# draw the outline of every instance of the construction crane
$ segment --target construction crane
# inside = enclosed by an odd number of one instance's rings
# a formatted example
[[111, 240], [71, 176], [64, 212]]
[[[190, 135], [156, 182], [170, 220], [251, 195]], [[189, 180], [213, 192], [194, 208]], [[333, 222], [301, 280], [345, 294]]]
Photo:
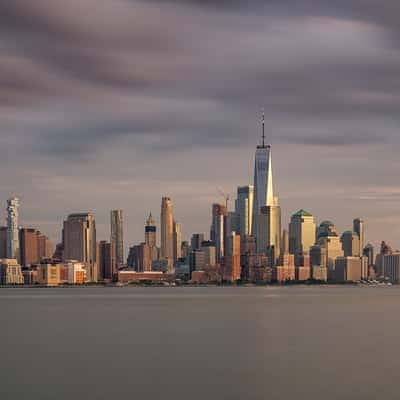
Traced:
[[230, 195], [229, 194], [224, 192], [219, 188], [217, 188], [218, 193], [224, 198], [225, 202], [226, 210], [228, 210], [228, 203], [230, 199]]

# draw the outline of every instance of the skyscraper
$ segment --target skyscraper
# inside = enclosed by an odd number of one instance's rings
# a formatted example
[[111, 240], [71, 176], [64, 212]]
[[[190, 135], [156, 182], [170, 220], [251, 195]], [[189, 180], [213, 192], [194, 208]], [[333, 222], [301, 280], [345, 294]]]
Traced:
[[363, 251], [365, 243], [365, 227], [364, 220], [360, 218], [357, 218], [353, 220], [353, 231], [357, 233], [359, 240], [359, 247], [358, 254], [361, 256], [363, 253]]
[[310, 213], [302, 209], [292, 215], [291, 220], [289, 226], [289, 250], [291, 254], [308, 254], [310, 247], [315, 244], [315, 233], [316, 229], [315, 225], [314, 218], [311, 213]]
[[225, 225], [227, 213], [227, 209], [225, 205], [214, 203], [212, 206], [212, 222], [210, 234], [211, 241], [213, 241], [215, 245], [216, 249], [216, 253], [217, 261], [218, 262], [224, 257], [225, 235]]
[[369, 243], [364, 247], [363, 252], [363, 256], [367, 257], [368, 261], [368, 266], [370, 266], [374, 265], [374, 248], [372, 244]]
[[113, 276], [117, 270], [115, 262], [116, 258], [114, 254], [115, 248], [112, 244], [106, 241], [100, 241], [97, 245], [97, 249], [96, 260], [98, 267], [98, 280], [109, 280], [113, 279]]
[[115, 258], [115, 264], [117, 268], [121, 268], [124, 264], [124, 255], [123, 232], [123, 214], [122, 210], [111, 210], [111, 235], [110, 242], [114, 249], [112, 253]]
[[265, 206], [261, 207], [261, 212], [257, 219], [257, 232], [256, 245], [257, 253], [262, 254], [268, 253], [272, 258], [273, 265], [278, 258], [279, 258], [281, 245], [281, 209], [279, 205], [273, 205], [269, 206]]
[[238, 232], [243, 240], [244, 237], [252, 234], [253, 203], [254, 197], [254, 185], [248, 185], [246, 186], [242, 186], [237, 188], [236, 212], [239, 217], [239, 228]]
[[20, 201], [16, 196], [7, 200], [7, 236], [6, 240], [7, 252], [7, 258], [12, 259], [19, 259], [19, 211]]
[[357, 233], [350, 230], [348, 230], [343, 233], [341, 237], [342, 248], [344, 253], [344, 257], [358, 257], [362, 256], [362, 252], [360, 255], [360, 242], [359, 237]]
[[94, 216], [90, 213], [79, 213], [69, 215], [63, 226], [63, 236], [64, 252], [63, 256], [64, 260], [75, 260], [80, 261], [86, 264], [88, 281], [97, 281], [96, 250], [96, 228]]
[[150, 213], [148, 218], [146, 222], [145, 231], [145, 243], [149, 246], [150, 250], [150, 253], [151, 263], [158, 260], [159, 256], [159, 250], [157, 246], [157, 240], [156, 236], [157, 230], [155, 221], [152, 216], [152, 213]]
[[225, 280], [233, 282], [239, 280], [241, 277], [241, 273], [240, 254], [241, 256], [240, 247], [240, 236], [234, 232], [230, 232], [226, 238], [227, 242], [226, 247], [226, 251], [224, 263], [224, 271], [223, 276]]
[[174, 221], [173, 228], [173, 238], [174, 262], [182, 257], [182, 251], [181, 247], [182, 243], [182, 239], [181, 224]]
[[5, 258], [7, 258], [7, 227], [5, 226], [1, 226], [0, 229], [0, 259]]
[[[254, 190], [253, 211], [252, 234], [255, 236], [257, 245], [257, 252], [265, 252], [265, 242], [271, 241], [273, 237], [279, 237], [278, 241], [280, 241], [280, 211], [278, 198], [274, 197], [272, 177], [272, 161], [271, 146], [265, 144], [265, 120], [263, 113], [262, 122], [262, 143], [257, 147], [255, 155], [254, 178]], [[279, 224], [275, 219], [272, 223], [264, 220], [270, 216], [277, 217], [279, 213]], [[268, 241], [264, 236], [266, 228], [264, 226], [269, 226], [270, 233]], [[267, 213], [265, 207], [271, 207]], [[279, 232], [273, 230], [279, 226]]]
[[20, 254], [20, 262], [21, 266], [26, 267], [31, 265], [40, 263], [41, 259], [39, 253], [39, 237], [40, 233], [36, 229], [30, 228], [21, 228], [19, 232]]
[[161, 257], [168, 262], [167, 263], [169, 270], [173, 267], [174, 252], [173, 245], [173, 220], [174, 222], [173, 213], [173, 208], [171, 199], [168, 197], [163, 197], [161, 207]]

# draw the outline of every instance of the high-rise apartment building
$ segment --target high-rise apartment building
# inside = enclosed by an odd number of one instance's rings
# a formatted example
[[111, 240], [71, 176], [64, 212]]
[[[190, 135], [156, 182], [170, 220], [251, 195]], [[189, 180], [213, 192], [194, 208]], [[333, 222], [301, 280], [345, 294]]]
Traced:
[[225, 238], [225, 233], [226, 235], [225, 228], [226, 222], [227, 210], [226, 206], [220, 204], [214, 203], [212, 206], [212, 222], [210, 234], [211, 241], [213, 241], [215, 245], [216, 249], [217, 262], [221, 261], [224, 256]]
[[291, 220], [289, 226], [289, 250], [291, 254], [308, 254], [310, 247], [315, 244], [315, 238], [316, 228], [313, 215], [302, 209], [292, 215]]
[[237, 192], [236, 209], [236, 213], [239, 219], [239, 228], [238, 232], [243, 240], [244, 237], [252, 234], [253, 205], [254, 195], [254, 187], [255, 186], [251, 185], [244, 186], [238, 187]]
[[357, 233], [359, 240], [359, 245], [358, 254], [361, 256], [363, 253], [363, 251], [365, 243], [365, 225], [364, 220], [360, 218], [357, 218], [353, 220], [353, 231]]
[[174, 220], [173, 215], [173, 208], [171, 199], [168, 197], [163, 197], [161, 207], [161, 257], [168, 262], [167, 263], [169, 271], [173, 270], [174, 252], [174, 243], [173, 224]]
[[359, 257], [363, 254], [360, 254], [360, 241], [359, 237], [357, 233], [351, 230], [343, 232], [343, 233], [341, 237], [342, 249], [343, 249], [344, 257]]
[[16, 196], [7, 200], [7, 228], [6, 247], [7, 259], [19, 259], [19, 211], [20, 201]]
[[39, 253], [39, 237], [40, 233], [36, 229], [30, 228], [21, 228], [19, 231], [20, 255], [20, 264], [24, 267], [40, 263], [41, 259]]
[[145, 231], [145, 243], [149, 246], [150, 250], [151, 258], [151, 262], [157, 261], [159, 258], [159, 250], [157, 246], [157, 230], [155, 221], [151, 213], [150, 213], [148, 218], [146, 222]]
[[78, 213], [69, 215], [67, 219], [64, 221], [63, 230], [63, 246], [64, 244], [63, 260], [76, 260], [86, 264], [87, 272], [87, 278], [89, 282], [97, 281], [96, 248], [96, 228], [94, 216], [90, 213]]
[[120, 210], [112, 210], [110, 215], [111, 225], [110, 223], [111, 229], [111, 233], [110, 242], [114, 249], [112, 253], [115, 258], [115, 262], [113, 262], [117, 268], [121, 268], [124, 264], [124, 253], [123, 230], [123, 211], [119, 209]]
[[174, 221], [173, 228], [173, 240], [174, 262], [182, 257], [182, 247], [181, 249], [182, 243], [182, 239], [181, 224]]

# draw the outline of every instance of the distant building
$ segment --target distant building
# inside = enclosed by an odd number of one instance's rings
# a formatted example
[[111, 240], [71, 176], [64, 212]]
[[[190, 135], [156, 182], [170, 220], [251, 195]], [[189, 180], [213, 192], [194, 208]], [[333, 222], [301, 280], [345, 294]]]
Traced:
[[6, 258], [7, 256], [7, 227], [2, 227], [4, 226], [0, 227], [0, 259]]
[[273, 275], [274, 280], [279, 283], [283, 283], [289, 281], [293, 281], [296, 279], [295, 260], [294, 255], [289, 253], [289, 235], [287, 230], [284, 230], [282, 237], [282, 246], [280, 255], [277, 264], [273, 269], [274, 274]]
[[363, 252], [363, 256], [367, 257], [368, 261], [368, 265], [370, 266], [374, 265], [375, 261], [374, 256], [374, 248], [372, 244], [369, 243], [364, 247]]
[[326, 265], [327, 261], [326, 252], [326, 248], [319, 245], [315, 245], [310, 247], [310, 263], [311, 275], [312, 279], [324, 281], [328, 280], [327, 279], [327, 269]]
[[182, 244], [181, 249], [182, 257], [185, 261], [186, 260], [189, 258], [190, 254], [190, 246], [188, 242], [189, 241], [183, 241]]
[[316, 237], [315, 236], [316, 228], [313, 215], [302, 209], [292, 215], [291, 220], [289, 226], [289, 252], [292, 254], [308, 254], [310, 247], [314, 245]]
[[66, 267], [67, 271], [67, 279], [68, 283], [73, 284], [84, 284], [86, 281], [86, 269], [84, 263], [74, 260], [68, 260], [64, 263], [64, 267]]
[[152, 263], [157, 261], [159, 258], [159, 249], [157, 246], [157, 230], [155, 221], [153, 218], [151, 212], [146, 222], [145, 231], [145, 242], [149, 247], [150, 248], [151, 260]]
[[224, 255], [225, 243], [225, 221], [227, 214], [227, 210], [226, 206], [220, 204], [214, 203], [212, 206], [212, 222], [210, 232], [210, 238], [214, 243], [216, 248], [216, 252], [217, 262], [219, 262], [223, 259]]
[[163, 283], [161, 282], [171, 283], [175, 281], [175, 274], [171, 274], [167, 273], [153, 271], [151, 272], [140, 272], [125, 270], [120, 270], [117, 274], [117, 278], [118, 282], [125, 283], [137, 283], [142, 282]]
[[353, 231], [357, 233], [359, 241], [359, 244], [358, 255], [362, 256], [365, 243], [365, 225], [364, 220], [360, 218], [357, 218], [353, 220]]
[[205, 256], [205, 264], [208, 265], [215, 265], [216, 263], [216, 248], [213, 243], [214, 242], [208, 241], [203, 241], [200, 249], [204, 252]]
[[204, 234], [202, 233], [193, 233], [191, 239], [191, 248], [192, 250], [199, 249], [202, 247], [202, 243], [204, 242]]
[[381, 276], [389, 280], [394, 283], [400, 283], [400, 252], [393, 252], [390, 254], [386, 254], [382, 255], [382, 267]]
[[254, 198], [254, 187], [255, 186], [251, 185], [244, 186], [238, 187], [237, 192], [236, 209], [236, 213], [239, 219], [239, 227], [238, 232], [243, 241], [244, 236], [250, 236], [252, 233], [253, 204]]
[[51, 286], [59, 286], [61, 279], [60, 273], [61, 275], [61, 265], [56, 263], [43, 263], [38, 265], [38, 282], [40, 285]]
[[303, 254], [299, 253], [295, 255], [295, 272], [296, 280], [299, 281], [305, 281], [311, 278], [310, 256], [307, 254]]
[[20, 262], [23, 267], [28, 267], [28, 266], [40, 263], [44, 259], [50, 260], [53, 255], [53, 245], [49, 238], [36, 229], [32, 228], [21, 228], [19, 231], [20, 255]]
[[106, 241], [101, 241], [97, 243], [97, 252], [96, 257], [98, 269], [98, 280], [112, 280], [114, 275], [118, 269], [116, 263], [117, 258], [115, 257], [114, 252], [116, 248], [115, 244], [112, 244]]
[[350, 281], [354, 282], [362, 280], [362, 259], [359, 257], [346, 256], [344, 257], [340, 257], [336, 258], [335, 263], [334, 280], [338, 282]]
[[191, 252], [190, 263], [191, 272], [192, 271], [197, 271], [204, 270], [206, 265], [206, 255], [204, 250], [200, 249], [196, 249]]
[[110, 242], [113, 249], [112, 253], [115, 258], [115, 261], [113, 260], [117, 268], [121, 268], [124, 264], [124, 253], [123, 230], [123, 211], [119, 209], [117, 210], [112, 210], [110, 214], [110, 218], [111, 224], [110, 222], [111, 229]]
[[174, 256], [174, 248], [173, 220], [174, 222], [173, 213], [173, 208], [171, 198], [167, 197], [163, 197], [161, 207], [161, 257], [167, 261], [168, 268], [171, 272], [173, 270]]
[[234, 232], [232, 232], [227, 236], [227, 240], [226, 253], [224, 263], [224, 280], [234, 282], [241, 279], [241, 267], [240, 258], [241, 254], [240, 249], [240, 236]]
[[345, 257], [359, 257], [361, 256], [360, 251], [360, 241], [359, 237], [357, 233], [352, 231], [346, 231], [342, 234], [341, 239], [342, 246], [343, 252]]
[[24, 279], [21, 267], [16, 259], [0, 259], [0, 283], [3, 285], [17, 285], [24, 284]]
[[148, 244], [144, 242], [131, 248], [128, 259], [128, 266], [133, 267], [136, 272], [152, 272], [152, 267], [151, 248]]
[[281, 210], [280, 206], [276, 205], [270, 206], [263, 206], [260, 211], [257, 218], [257, 225], [258, 233], [256, 239], [257, 253], [262, 254], [266, 254], [271, 248], [275, 249], [274, 256], [276, 261], [279, 257], [280, 250], [281, 244]]
[[96, 282], [98, 279], [97, 273], [96, 254], [97, 249], [96, 238], [96, 228], [94, 216], [90, 213], [70, 214], [64, 222], [63, 233], [63, 248], [64, 246], [63, 260], [77, 260], [86, 264], [87, 266], [87, 278], [89, 282]]
[[393, 254], [393, 250], [390, 245], [389, 245], [384, 241], [382, 241], [381, 244], [380, 252], [381, 253], [377, 254], [375, 262], [376, 266], [376, 274], [378, 278], [383, 278], [385, 274], [383, 260], [384, 256], [390, 255]]
[[182, 248], [181, 250], [182, 242], [182, 229], [181, 224], [174, 221], [173, 228], [173, 244], [174, 262], [175, 262], [182, 257]]
[[19, 259], [19, 211], [20, 201], [16, 196], [7, 200], [7, 225], [6, 248], [6, 254], [8, 259]]

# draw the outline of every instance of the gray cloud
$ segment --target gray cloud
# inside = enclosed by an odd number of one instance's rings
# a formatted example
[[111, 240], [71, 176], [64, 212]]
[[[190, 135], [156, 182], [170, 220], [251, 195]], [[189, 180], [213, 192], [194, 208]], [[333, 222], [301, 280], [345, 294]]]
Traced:
[[[287, 210], [304, 207], [315, 211], [317, 216], [338, 215], [338, 224], [346, 228], [363, 195], [347, 196], [348, 191], [369, 192], [370, 187], [392, 186], [399, 166], [394, 148], [399, 145], [400, 65], [398, 2], [394, 0], [375, 1], [355, 0], [186, 1], [72, 0], [66, 2], [50, 0], [5, 0], [0, 3], [0, 123], [0, 161], [4, 199], [11, 192], [22, 193], [27, 222], [40, 221], [54, 236], [58, 235], [62, 217], [70, 211], [92, 208], [104, 219], [100, 226], [107, 226], [107, 208], [122, 206], [132, 219], [127, 228], [130, 244], [141, 239], [144, 214], [150, 206], [157, 211], [161, 194], [172, 194], [187, 235], [194, 230], [206, 231], [210, 201], [218, 200], [215, 185], [233, 191], [236, 185], [251, 181], [253, 148], [258, 139], [260, 108], [266, 107], [268, 137], [274, 145], [275, 179]], [[376, 207], [365, 199], [362, 212], [373, 221], [371, 240], [379, 241], [383, 235], [387, 218], [396, 214], [378, 195]], [[344, 201], [329, 202], [319, 186], [334, 185], [339, 176], [342, 191], [337, 191]], [[42, 198], [45, 192], [45, 211], [29, 202], [34, 198]], [[296, 195], [303, 190], [307, 197]]]

